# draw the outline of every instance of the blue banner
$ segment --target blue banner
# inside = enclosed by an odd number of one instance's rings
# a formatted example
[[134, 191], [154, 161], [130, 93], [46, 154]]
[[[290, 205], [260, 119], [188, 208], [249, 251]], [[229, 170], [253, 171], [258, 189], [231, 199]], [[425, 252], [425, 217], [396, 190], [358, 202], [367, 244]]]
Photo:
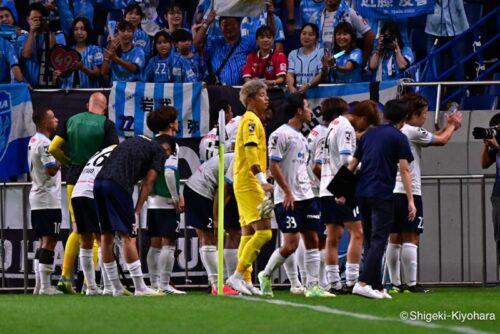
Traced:
[[177, 138], [194, 138], [204, 136], [209, 130], [209, 102], [207, 89], [202, 87], [202, 83], [166, 83], [114, 82], [109, 98], [109, 118], [116, 123], [118, 136], [124, 138], [140, 135], [152, 136], [153, 134], [146, 124], [147, 114], [161, 105], [171, 106], [175, 107], [178, 113], [179, 129]]
[[359, 13], [362, 16], [366, 19], [379, 19], [392, 20], [418, 16], [425, 14], [433, 13], [434, 11], [435, 0], [361, 0], [356, 2], [356, 9]]
[[33, 111], [30, 94], [27, 85], [23, 84], [7, 84], [5, 85], [0, 85], [0, 181], [5, 181], [14, 176], [28, 172], [27, 157], [28, 143], [31, 136], [34, 135], [36, 129], [32, 121], [32, 115]]

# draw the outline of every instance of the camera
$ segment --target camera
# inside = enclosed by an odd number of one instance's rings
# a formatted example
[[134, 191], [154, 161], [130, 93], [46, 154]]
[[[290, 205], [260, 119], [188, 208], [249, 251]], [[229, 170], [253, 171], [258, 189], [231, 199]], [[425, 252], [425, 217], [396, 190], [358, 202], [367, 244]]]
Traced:
[[488, 139], [497, 138], [498, 141], [498, 139], [497, 135], [499, 134], [499, 126], [496, 126], [488, 128], [476, 127], [474, 128], [472, 134], [475, 139]]
[[42, 17], [40, 18], [41, 24], [41, 28], [43, 31], [52, 32], [56, 32], [60, 30], [61, 30], [60, 18], [58, 17]]
[[386, 48], [393, 48], [393, 43], [395, 42], [396, 38], [394, 35], [390, 34], [383, 34], [383, 47]]

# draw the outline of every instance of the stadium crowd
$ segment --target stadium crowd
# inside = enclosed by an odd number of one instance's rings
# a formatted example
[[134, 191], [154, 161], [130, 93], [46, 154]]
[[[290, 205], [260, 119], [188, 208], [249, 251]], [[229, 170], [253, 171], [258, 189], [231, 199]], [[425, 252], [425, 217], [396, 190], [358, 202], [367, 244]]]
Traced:
[[[209, 0], [197, 1], [139, 1], [132, 0], [110, 1], [63, 1], [59, 0], [21, 1], [26, 7], [15, 6], [13, 0], [4, 0], [0, 9], [2, 56], [1, 83], [26, 82], [33, 88], [88, 88], [109, 87], [113, 81], [180, 82], [205, 82], [209, 84], [240, 85], [251, 79], [260, 79], [272, 86], [288, 85], [290, 90], [304, 92], [310, 87], [322, 83], [349, 83], [402, 78], [405, 70], [415, 62], [414, 53], [410, 47], [407, 22], [403, 20], [391, 21], [369, 21], [358, 15], [346, 0], [304, 0], [295, 8], [294, 1], [268, 0], [265, 8], [258, 16], [241, 18], [216, 15]], [[438, 1], [436, 7], [450, 6], [443, 19], [428, 15], [426, 32], [432, 41], [438, 36], [450, 36], [449, 31], [458, 34], [469, 27], [462, 5], [454, 6]], [[74, 50], [71, 56], [63, 52], [58, 61], [63, 67], [54, 68], [49, 51], [57, 44], [66, 46], [66, 51]]]

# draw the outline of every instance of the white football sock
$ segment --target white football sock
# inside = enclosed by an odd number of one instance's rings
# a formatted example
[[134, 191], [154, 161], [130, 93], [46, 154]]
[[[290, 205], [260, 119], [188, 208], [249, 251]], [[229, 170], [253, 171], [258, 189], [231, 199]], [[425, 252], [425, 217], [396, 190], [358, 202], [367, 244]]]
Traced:
[[159, 260], [160, 266], [160, 286], [162, 287], [170, 284], [170, 279], [172, 272], [175, 260], [174, 253], [175, 255], [175, 246], [163, 246], [160, 255], [160, 262]]
[[137, 260], [131, 263], [127, 263], [127, 267], [129, 271], [131, 277], [134, 283], [134, 286], [136, 290], [144, 290], [146, 287], [143, 277], [140, 260]]
[[340, 282], [340, 276], [339, 265], [326, 265], [325, 267], [327, 278], [328, 284], [334, 284], [338, 282]]
[[100, 246], [98, 249], [98, 264], [100, 268], [102, 281], [103, 282], [103, 286], [105, 290], [113, 290], [113, 286], [111, 282], [108, 277], [108, 275], [104, 267], [104, 265], [102, 259], [102, 251]]
[[401, 245], [399, 244], [388, 243], [386, 254], [386, 261], [391, 281], [392, 284], [397, 286], [401, 285], [400, 264], [401, 249]]
[[104, 271], [105, 271], [107, 276], [113, 287], [113, 290], [118, 291], [122, 290], [124, 288], [123, 287], [119, 279], [118, 270], [117, 265], [115, 261], [111, 261], [113, 262], [105, 263], [103, 262]]
[[350, 287], [352, 287], [357, 281], [359, 277], [359, 264], [355, 263], [347, 263], [346, 266], [346, 285]]
[[319, 282], [320, 286], [325, 287], [328, 283], [326, 278], [325, 263], [325, 250], [323, 249], [324, 250], [320, 250], [320, 257], [319, 276]]
[[238, 261], [237, 252], [238, 254], [238, 249], [224, 249], [224, 253], [225, 271], [225, 277], [229, 276], [236, 271], [236, 269]]
[[149, 278], [151, 283], [151, 288], [156, 289], [160, 288], [159, 287], [159, 281], [160, 277], [159, 270], [159, 259], [161, 251], [161, 249], [150, 247], [147, 254], [147, 261]]
[[295, 252], [297, 257], [296, 259], [300, 274], [300, 279], [303, 285], [306, 286], [308, 282], [307, 283], [307, 278], [305, 262], [305, 246], [303, 241], [301, 237], [297, 250]]
[[273, 272], [280, 266], [285, 262], [286, 258], [281, 255], [278, 248], [274, 251], [269, 259], [267, 264], [264, 270], [264, 273], [268, 276], [272, 276]]
[[292, 287], [297, 287], [301, 285], [301, 283], [298, 277], [298, 268], [297, 263], [296, 256], [295, 252], [289, 256], [288, 257], [283, 264], [286, 274], [289, 279], [290, 283]]
[[199, 251], [200, 251], [200, 257], [203, 264], [207, 272], [209, 282], [213, 285], [217, 285], [217, 251], [216, 246], [211, 245], [209, 246], [202, 246]]
[[312, 286], [320, 283], [318, 278], [319, 274], [320, 251], [316, 248], [314, 249], [306, 249], [304, 257], [304, 263], [306, 268], [307, 282], [308, 286]]
[[402, 266], [405, 279], [408, 286], [412, 286], [416, 285], [417, 281], [417, 254], [418, 246], [411, 243], [405, 243], [402, 245], [401, 258]]
[[86, 249], [80, 248], [79, 253], [79, 258], [87, 285], [87, 288], [93, 290], [97, 289], [95, 278], [95, 272], [93, 262], [93, 249]]
[[46, 289], [50, 288], [51, 284], [50, 274], [54, 271], [54, 265], [52, 264], [47, 264], [39, 263], [40, 283], [41, 290], [42, 289]]
[[40, 278], [39, 264], [39, 260], [38, 259], [34, 259], [34, 263], [35, 281], [35, 290], [39, 289], [41, 285]]

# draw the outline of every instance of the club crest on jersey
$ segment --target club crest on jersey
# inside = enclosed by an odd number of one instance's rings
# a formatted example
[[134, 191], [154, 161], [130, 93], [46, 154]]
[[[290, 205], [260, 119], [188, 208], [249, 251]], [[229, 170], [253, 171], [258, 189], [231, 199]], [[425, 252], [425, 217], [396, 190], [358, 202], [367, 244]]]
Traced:
[[253, 133], [255, 130], [256, 124], [254, 123], [250, 123], [248, 127], [249, 131], [249, 132]]
[[0, 92], [0, 160], [3, 158], [8, 146], [8, 141], [10, 136], [11, 126], [12, 121], [11, 118], [11, 103], [10, 94], [4, 91]]

